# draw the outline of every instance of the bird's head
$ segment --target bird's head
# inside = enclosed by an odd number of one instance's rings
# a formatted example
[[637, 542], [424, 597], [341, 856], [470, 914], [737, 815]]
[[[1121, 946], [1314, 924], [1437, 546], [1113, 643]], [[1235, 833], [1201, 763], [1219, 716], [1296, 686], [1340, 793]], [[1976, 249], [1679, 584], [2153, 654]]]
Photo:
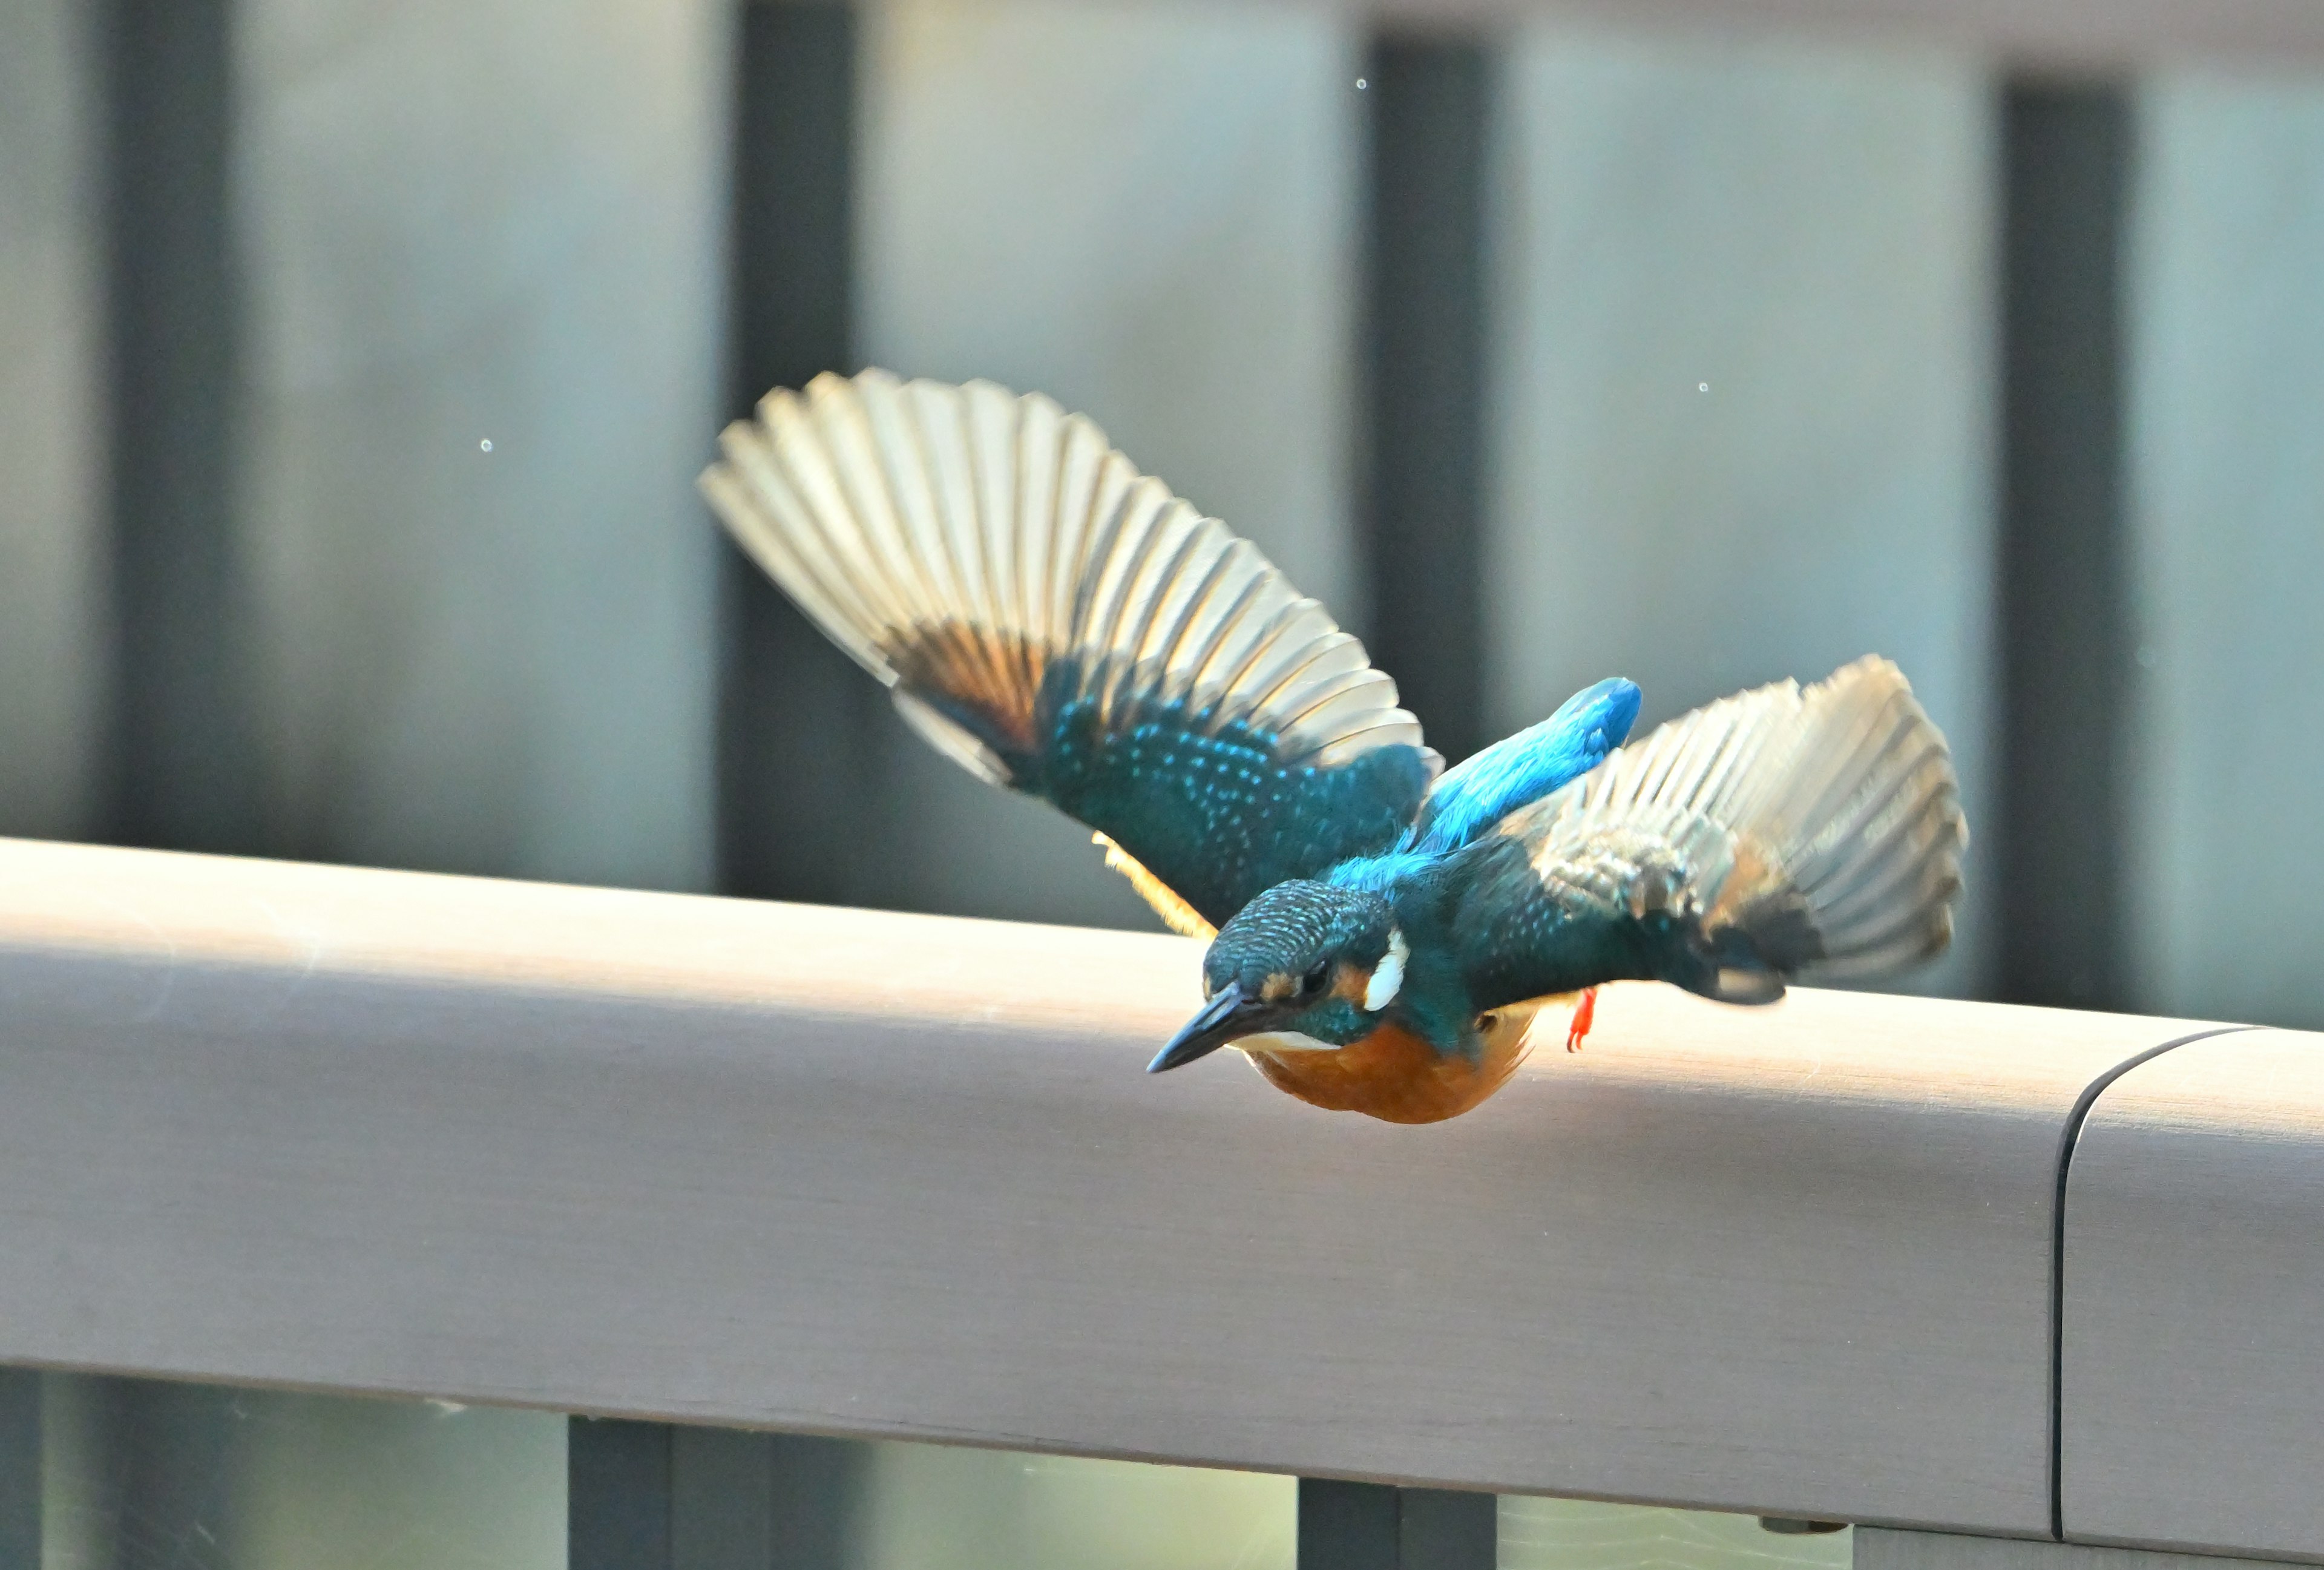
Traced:
[[1149, 1073], [1177, 1067], [1247, 1036], [1292, 1031], [1336, 1047], [1368, 1036], [1402, 988], [1407, 949], [1389, 903], [1376, 893], [1314, 882], [1294, 881], [1277, 885], [1258, 896], [1219, 930], [1205, 956], [1203, 976], [1206, 1003], [1149, 1065]]

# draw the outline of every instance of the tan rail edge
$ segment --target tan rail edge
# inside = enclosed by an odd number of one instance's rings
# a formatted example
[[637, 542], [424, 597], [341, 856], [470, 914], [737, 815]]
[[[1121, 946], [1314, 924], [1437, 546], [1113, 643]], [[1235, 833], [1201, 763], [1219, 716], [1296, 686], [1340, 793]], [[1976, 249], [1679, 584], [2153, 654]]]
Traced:
[[[2324, 8], [2311, 0], [1289, 0], [1300, 5], [1382, 17], [1415, 28], [1456, 30], [1503, 26], [1530, 20], [1614, 32], [1660, 32], [1733, 39], [1762, 34], [1846, 44], [1940, 48], [2028, 67], [2075, 70], [2198, 62], [2310, 71], [2324, 61]], [[1242, 0], [1246, 5], [1284, 4], [1286, 0]]]
[[[2315, 1316], [2324, 1297], [2324, 1075], [2303, 1068], [2324, 1039], [2267, 1032], [2271, 1085], [2212, 1098], [2199, 1072], [2241, 1073], [2257, 1048], [2167, 1053], [2120, 1076], [2090, 1107], [2083, 1143], [2107, 1163], [2068, 1203], [2062, 1490], [2052, 1468], [2057, 1209], [2067, 1129], [2091, 1085], [2203, 1024], [1803, 990], [1762, 1011], [1716, 1006], [1654, 985], [1609, 988], [1586, 1051], [1569, 1057], [1551, 1035], [1508, 1092], [1469, 1118], [1416, 1130], [1320, 1113], [1276, 1094], [1234, 1060], [1150, 1078], [1143, 1062], [1195, 1001], [1196, 946], [1166, 937], [0, 840], [0, 1362], [1716, 1508], [2043, 1538], [2061, 1497], [2069, 1537], [2324, 1557], [2314, 1494], [2262, 1473], [2308, 1465], [2324, 1435]], [[2244, 1400], [2272, 1427], [2218, 1455], [2243, 1513], [2189, 1481], [2153, 1368], [2173, 1334], [2234, 1331], [2270, 1310], [2295, 1322], [2204, 1361], [2203, 1433], [2232, 1429]], [[2181, 1240], [2137, 1253], [2142, 1203]], [[2272, 1244], [2237, 1254], [2200, 1216]], [[2172, 1162], [2196, 1164], [2200, 1205], [2174, 1187]]]

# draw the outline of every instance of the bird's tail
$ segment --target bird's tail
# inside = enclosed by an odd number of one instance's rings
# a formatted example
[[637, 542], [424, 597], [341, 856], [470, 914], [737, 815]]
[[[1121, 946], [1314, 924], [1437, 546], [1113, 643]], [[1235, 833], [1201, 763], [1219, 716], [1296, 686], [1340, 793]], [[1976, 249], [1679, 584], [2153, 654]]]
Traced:
[[1947, 947], [1967, 835], [1948, 747], [1893, 663], [1868, 657], [1804, 689], [1790, 681], [1729, 697], [1662, 727], [1569, 788], [1563, 829], [1648, 836], [1678, 854], [1648, 858], [1627, 895], [1635, 914], [1668, 913], [1683, 944], [1665, 979], [1727, 1002], [1772, 1002], [1794, 975], [1858, 979], [1930, 959]]

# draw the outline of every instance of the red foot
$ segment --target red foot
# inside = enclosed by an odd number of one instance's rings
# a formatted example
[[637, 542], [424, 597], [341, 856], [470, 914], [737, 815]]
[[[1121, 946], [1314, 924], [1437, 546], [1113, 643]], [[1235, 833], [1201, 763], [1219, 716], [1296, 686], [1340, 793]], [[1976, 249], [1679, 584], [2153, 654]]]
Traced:
[[1594, 1009], [1598, 990], [1595, 986], [1583, 989], [1570, 1022], [1566, 1048], [1570, 1053], [1580, 1050], [1582, 1041], [1589, 1034], [1594, 1020]]

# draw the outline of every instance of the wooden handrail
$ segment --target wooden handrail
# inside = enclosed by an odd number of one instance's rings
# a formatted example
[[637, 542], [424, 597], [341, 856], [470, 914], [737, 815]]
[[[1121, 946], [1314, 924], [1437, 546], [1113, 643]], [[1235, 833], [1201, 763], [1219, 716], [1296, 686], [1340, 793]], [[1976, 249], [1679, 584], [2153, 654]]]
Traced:
[[1270, 1091], [1231, 1057], [1160, 1078], [1141, 1065], [1195, 1001], [1196, 946], [1176, 938], [10, 841], [0, 852], [0, 1361], [963, 1443], [2002, 1533], [2051, 1529], [2053, 1227], [2064, 1131], [2086, 1089], [2135, 1055], [2206, 1029], [2185, 1022], [1803, 990], [1772, 1009], [1729, 1009], [1649, 985], [1609, 989], [1586, 1052], [1539, 1051], [1506, 1094], [1467, 1119], [1416, 1130], [1316, 1112]]

